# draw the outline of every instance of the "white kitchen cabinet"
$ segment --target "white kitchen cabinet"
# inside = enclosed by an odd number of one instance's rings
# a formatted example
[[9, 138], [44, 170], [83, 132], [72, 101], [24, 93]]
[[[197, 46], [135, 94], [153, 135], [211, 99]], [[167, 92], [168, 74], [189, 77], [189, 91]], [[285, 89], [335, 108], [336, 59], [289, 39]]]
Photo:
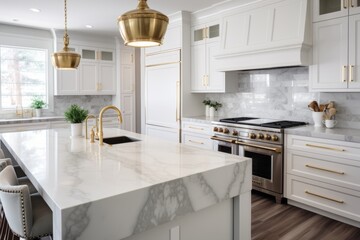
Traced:
[[89, 48], [82, 48], [82, 59], [80, 63], [80, 93], [87, 95], [115, 95], [116, 93], [115, 66], [114, 61], [114, 51], [110, 50], [105, 50]]
[[159, 52], [165, 52], [169, 50], [179, 49], [181, 48], [182, 38], [182, 30], [181, 25], [173, 25], [169, 24], [168, 28], [165, 34], [162, 45], [155, 47], [146, 48], [144, 53], [149, 54]]
[[209, 150], [213, 149], [213, 142], [211, 139], [211, 125], [209, 124], [200, 123], [189, 121], [183, 121], [182, 124], [182, 143], [192, 146], [197, 147], [204, 149], [209, 149]]
[[360, 40], [360, 24], [360, 14], [359, 14], [348, 17], [342, 17], [320, 22], [314, 23], [313, 28], [313, 65], [311, 66], [310, 91], [328, 92], [356, 92], [360, 91], [360, 74], [359, 64], [360, 52], [359, 48]]
[[[57, 95], [75, 95], [79, 94], [80, 85], [79, 76], [79, 69], [75, 70], [57, 70], [56, 68], [55, 73], [57, 76], [55, 79], [55, 89], [54, 94]], [[68, 49], [71, 51], [80, 53], [80, 51], [79, 47], [71, 46], [73, 47]], [[58, 46], [58, 50], [62, 49], [64, 45], [60, 44]]]
[[180, 138], [178, 129], [172, 128], [163, 127], [151, 125], [146, 125], [146, 130], [145, 134], [149, 136], [158, 138], [164, 140], [178, 143]]
[[309, 209], [315, 211], [320, 210], [326, 215], [330, 212], [329, 216], [337, 219], [341, 221], [343, 217], [350, 220], [350, 224], [360, 221], [360, 212], [358, 206], [358, 202], [360, 202], [360, 175], [358, 174], [360, 170], [360, 161], [359, 157], [360, 151], [360, 144], [347, 142], [300, 136], [292, 135], [286, 135], [286, 171], [285, 175], [286, 189], [285, 194], [288, 199], [290, 204]]
[[360, 13], [360, 0], [314, 0], [313, 3], [313, 21], [315, 22], [332, 19]]
[[71, 70], [67, 71], [61, 70], [57, 70], [57, 79], [55, 89], [55, 95], [112, 95], [116, 94], [115, 62], [115, 57], [113, 49], [102, 49], [82, 46], [78, 46], [73, 49], [81, 54], [81, 58], [79, 66], [77, 70]]
[[135, 58], [134, 60], [135, 53], [135, 49], [131, 47], [122, 47], [120, 53], [120, 108], [122, 112], [123, 116], [123, 120], [122, 129], [135, 132], [136, 128], [135, 99], [136, 101], [135, 90]]
[[204, 93], [219, 92], [225, 92], [236, 91], [236, 84], [233, 80], [229, 80], [225, 81], [225, 73], [223, 72], [216, 71], [216, 63], [214, 57], [219, 52], [220, 42], [220, 24], [214, 23], [206, 27], [203, 25], [193, 28], [192, 33], [191, 62], [191, 88], [192, 92], [200, 92]]

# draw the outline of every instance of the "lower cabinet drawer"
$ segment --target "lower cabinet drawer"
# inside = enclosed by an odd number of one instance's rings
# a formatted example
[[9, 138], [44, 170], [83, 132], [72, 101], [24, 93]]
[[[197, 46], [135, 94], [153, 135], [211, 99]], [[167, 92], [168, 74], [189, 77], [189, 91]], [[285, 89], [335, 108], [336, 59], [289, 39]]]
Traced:
[[314, 181], [309, 179], [299, 177], [288, 174], [287, 177], [287, 198], [304, 204], [348, 218], [356, 221], [360, 221], [360, 209], [359, 205], [360, 201], [360, 192], [342, 188], [328, 184], [323, 183]]
[[213, 149], [213, 142], [210, 138], [210, 136], [206, 135], [193, 134], [191, 133], [183, 132], [183, 136], [182, 141], [183, 143], [189, 145], [205, 149]]
[[303, 151], [296, 151], [292, 150], [287, 152], [287, 173], [299, 176], [304, 177], [323, 182], [345, 187], [354, 190], [360, 191], [360, 162], [349, 159], [343, 159], [336, 157], [305, 152]]

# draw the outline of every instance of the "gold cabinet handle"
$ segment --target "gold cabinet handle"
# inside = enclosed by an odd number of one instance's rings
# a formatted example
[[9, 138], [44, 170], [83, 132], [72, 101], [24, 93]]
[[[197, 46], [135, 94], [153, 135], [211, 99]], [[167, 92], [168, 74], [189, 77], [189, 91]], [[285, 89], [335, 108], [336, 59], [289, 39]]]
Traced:
[[192, 140], [187, 140], [192, 143], [197, 144], [203, 145], [205, 143], [201, 142]]
[[344, 175], [345, 173], [346, 172], [341, 172], [337, 171], [324, 168], [310, 165], [306, 164], [305, 166], [309, 168], [315, 169], [328, 172], [337, 174]]
[[206, 38], [209, 38], [209, 27], [206, 27]]
[[349, 68], [349, 80], [350, 82], [354, 82], [353, 74], [354, 66], [355, 65], [350, 65]]
[[356, 0], [350, 0], [351, 2], [351, 7], [354, 8], [355, 6], [354, 1]]
[[179, 121], [180, 119], [180, 81], [177, 81], [176, 84], [176, 121]]
[[345, 201], [335, 199], [333, 198], [327, 197], [319, 194], [313, 193], [309, 191], [305, 190], [306, 195], [307, 194], [321, 198], [335, 202], [343, 204], [344, 202]]
[[204, 128], [197, 127], [189, 126], [189, 128], [199, 130], [204, 130]]
[[206, 75], [203, 75], [202, 82], [202, 84], [205, 88], [206, 84]]
[[235, 140], [221, 138], [214, 136], [213, 137], [209, 138], [213, 140], [220, 141], [230, 143], [234, 143], [237, 141]]
[[204, 40], [206, 37], [206, 28], [203, 28], [202, 31], [202, 36]]
[[346, 9], [347, 9], [348, 6], [347, 3], [348, 0], [343, 0], [343, 8]]
[[342, 82], [347, 82], [347, 78], [346, 74], [347, 70], [347, 66], [342, 66]]
[[316, 148], [320, 148], [323, 149], [336, 151], [345, 152], [345, 149], [334, 148], [330, 147], [323, 146], [311, 144], [305, 144], [305, 146]]

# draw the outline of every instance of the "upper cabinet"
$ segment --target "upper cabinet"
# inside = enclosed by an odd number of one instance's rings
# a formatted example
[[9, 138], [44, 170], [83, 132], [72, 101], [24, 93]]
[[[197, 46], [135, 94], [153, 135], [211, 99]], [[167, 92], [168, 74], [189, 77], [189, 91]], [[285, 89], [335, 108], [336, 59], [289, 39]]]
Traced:
[[[77, 70], [72, 70], [68, 71], [62, 70], [56, 70], [57, 75], [55, 87], [55, 95], [116, 95], [116, 81], [115, 58], [115, 50], [108, 48], [88, 47], [92, 44], [84, 43], [85, 44], [72, 45], [72, 51], [75, 51], [81, 54], [81, 58], [79, 66]], [[59, 43], [59, 48], [61, 48]]]
[[225, 81], [225, 73], [223, 72], [216, 71], [215, 61], [214, 56], [219, 53], [220, 41], [220, 24], [216, 22], [212, 23], [199, 25], [192, 28], [191, 64], [191, 88], [192, 92], [199, 92], [204, 93], [217, 92], [221, 93], [223, 92], [236, 91], [236, 81]]
[[313, 3], [314, 3], [313, 10], [313, 21], [316, 22], [351, 15], [360, 13], [360, 0], [314, 0]]
[[110, 49], [102, 49], [90, 48], [86, 47], [81, 49], [82, 57], [79, 68], [80, 76], [80, 93], [87, 95], [115, 95], [116, 93], [115, 71], [114, 56], [114, 51]]
[[148, 54], [164, 51], [176, 49], [180, 49], [181, 48], [182, 40], [181, 42], [182, 36], [182, 30], [180, 25], [171, 25], [169, 24], [168, 28], [165, 34], [162, 45], [155, 47], [150, 47], [145, 49], [145, 53]]
[[[313, 25], [313, 65], [311, 66], [310, 91], [329, 92], [356, 92], [360, 91], [360, 31], [360, 14], [356, 14], [348, 16], [336, 18], [337, 14], [331, 14], [326, 17], [333, 16], [334, 18], [324, 21], [315, 22]], [[354, 0], [351, 6], [351, 1], [341, 1], [341, 7], [347, 9], [352, 6], [356, 6]], [[314, 1], [314, 8], [319, 7], [322, 1]], [[334, 1], [328, 1], [335, 3], [333, 9], [339, 5]], [[325, 14], [318, 17], [325, 18]], [[328, 4], [327, 9], [332, 8]]]

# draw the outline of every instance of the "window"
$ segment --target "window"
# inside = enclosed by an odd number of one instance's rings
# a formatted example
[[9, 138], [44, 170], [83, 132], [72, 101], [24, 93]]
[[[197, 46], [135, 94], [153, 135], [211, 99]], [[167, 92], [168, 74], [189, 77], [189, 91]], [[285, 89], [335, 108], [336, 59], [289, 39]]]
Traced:
[[35, 96], [42, 98], [46, 102], [48, 102], [48, 49], [33, 48], [29, 48], [14, 46], [6, 46], [0, 45], [0, 57], [1, 61], [0, 70], [1, 75], [0, 82], [0, 90], [1, 95], [0, 102], [0, 110], [7, 110], [19, 108], [26, 108], [30, 107], [32, 98]]

